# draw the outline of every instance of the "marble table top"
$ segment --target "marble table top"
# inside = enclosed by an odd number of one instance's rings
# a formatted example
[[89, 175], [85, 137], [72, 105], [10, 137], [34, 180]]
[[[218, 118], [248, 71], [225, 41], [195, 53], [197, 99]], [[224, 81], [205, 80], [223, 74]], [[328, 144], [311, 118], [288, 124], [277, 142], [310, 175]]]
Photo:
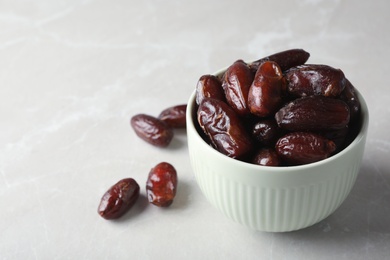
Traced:
[[[390, 2], [385, 0], [361, 1], [344, 0], [244, 1], [136, 1], [130, 0], [10, 1], [0, 0], [0, 259], [384, 259], [390, 255], [390, 162], [389, 114], [390, 90], [387, 78], [390, 74], [390, 36], [388, 27]], [[311, 53], [310, 63], [327, 64], [341, 69], [366, 99], [370, 112], [369, 134], [360, 173], [353, 189], [343, 204], [328, 218], [306, 229], [287, 233], [267, 233], [250, 230], [226, 218], [205, 199], [196, 183], [189, 161], [185, 131], [176, 131], [174, 140], [167, 149], [155, 148], [136, 137], [129, 124], [130, 117], [139, 113], [156, 115], [169, 106], [186, 103], [200, 76], [211, 73], [239, 59], [252, 60], [289, 48], [302, 48]], [[141, 186], [141, 196], [137, 204], [125, 216], [115, 221], [104, 220], [96, 213], [101, 196], [112, 184], [125, 177], [134, 177]], [[168, 161], [176, 167], [179, 177], [178, 195], [171, 207], [163, 209], [148, 204], [144, 187], [149, 170], [160, 161]]]

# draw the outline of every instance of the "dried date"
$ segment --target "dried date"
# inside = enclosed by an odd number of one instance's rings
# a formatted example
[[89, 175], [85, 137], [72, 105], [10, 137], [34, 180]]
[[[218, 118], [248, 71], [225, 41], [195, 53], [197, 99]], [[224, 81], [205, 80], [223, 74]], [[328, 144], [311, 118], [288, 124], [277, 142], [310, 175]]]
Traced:
[[334, 142], [323, 137], [319, 135], [307, 132], [294, 132], [286, 135], [282, 137], [278, 140], [276, 144], [275, 149], [277, 153], [282, 159], [282, 160], [291, 165], [299, 165], [306, 164], [322, 160], [327, 158], [336, 150], [336, 146]]
[[140, 188], [138, 184], [134, 179], [130, 178], [126, 178], [121, 180], [112, 186], [103, 196], [100, 203], [98, 208], [98, 212], [100, 216], [106, 219], [116, 219], [122, 216], [134, 205], [138, 198], [140, 193]]
[[200, 104], [204, 98], [210, 98], [217, 99], [223, 101], [225, 101], [225, 96], [220, 79], [213, 75], [204, 75], [202, 76], [201, 76], [197, 84], [196, 89], [196, 104], [200, 106]]
[[176, 169], [170, 164], [166, 162], [161, 162], [154, 167], [150, 170], [146, 184], [146, 190], [148, 201], [153, 204], [160, 207], [166, 207], [170, 206], [173, 202], [177, 189], [178, 181]]
[[285, 130], [294, 131], [326, 130], [344, 128], [349, 123], [350, 115], [348, 105], [342, 100], [320, 96], [311, 96], [307, 97], [303, 97], [292, 101], [282, 108], [274, 115], [278, 126]]
[[305, 64], [305, 62], [309, 59], [310, 55], [310, 54], [302, 49], [291, 49], [289, 50], [288, 50], [276, 53], [258, 60], [250, 64], [251, 69], [255, 70], [256, 72], [259, 66], [259, 65], [266, 61], [272, 61], [277, 63], [280, 67], [282, 71], [285, 71], [293, 67]]
[[231, 65], [223, 75], [222, 84], [225, 96], [227, 102], [237, 114], [241, 116], [248, 115], [250, 112], [247, 104], [248, 100], [248, 93], [254, 77], [254, 75], [247, 64], [241, 60], [238, 60]]
[[138, 137], [151, 144], [160, 147], [164, 147], [168, 146], [172, 139], [174, 134], [172, 128], [167, 125], [166, 123], [159, 119], [149, 115], [143, 114], [139, 114], [131, 117], [131, 125]]
[[345, 87], [343, 91], [340, 95], [340, 99], [346, 102], [349, 107], [350, 111], [350, 121], [353, 122], [358, 118], [360, 111], [360, 102], [354, 87], [348, 79], [346, 79], [346, 83]]
[[256, 153], [252, 161], [253, 165], [254, 164], [265, 166], [279, 166], [281, 165], [281, 161], [278, 155], [274, 149], [270, 148], [262, 148]]
[[252, 147], [252, 142], [250, 137], [243, 125], [240, 119], [232, 109], [224, 102], [214, 99], [204, 99], [198, 108], [197, 119], [201, 128], [208, 137], [215, 148], [222, 153], [233, 158], [241, 158], [251, 151]]
[[168, 108], [162, 111], [158, 117], [161, 120], [171, 127], [174, 128], [185, 128], [186, 126], [186, 110], [187, 106], [188, 105], [184, 104], [183, 105], [179, 105], [171, 107]]
[[282, 102], [282, 93], [284, 82], [283, 74], [280, 68], [277, 63], [270, 61], [266, 61], [260, 65], [255, 75], [253, 82], [250, 87], [248, 95], [248, 105], [251, 113], [257, 116], [262, 117], [266, 117], [274, 113], [279, 109]]
[[279, 128], [275, 120], [271, 119], [265, 119], [255, 123], [252, 129], [252, 134], [253, 138], [261, 144], [267, 146], [272, 146], [276, 143], [277, 139], [281, 136], [282, 132], [281, 128]]
[[345, 89], [346, 79], [343, 72], [339, 69], [334, 68], [326, 65], [319, 65], [315, 64], [313, 65], [303, 65], [292, 68], [286, 72], [287, 88], [288, 92], [293, 95], [303, 97], [303, 96], [320, 95], [330, 97], [337, 97]]

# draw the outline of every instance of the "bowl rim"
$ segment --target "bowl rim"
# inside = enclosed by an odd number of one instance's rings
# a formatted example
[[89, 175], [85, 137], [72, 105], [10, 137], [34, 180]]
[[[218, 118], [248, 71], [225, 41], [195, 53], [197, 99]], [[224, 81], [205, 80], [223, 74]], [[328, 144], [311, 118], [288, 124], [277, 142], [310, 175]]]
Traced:
[[[365, 100], [359, 91], [355, 88], [356, 93], [360, 102], [360, 114], [361, 120], [360, 125], [360, 129], [358, 133], [352, 142], [347, 146], [337, 153], [325, 159], [315, 162], [307, 164], [302, 165], [288, 166], [262, 166], [239, 160], [229, 157], [218, 151], [205, 142], [198, 132], [194, 122], [194, 117], [193, 112], [195, 111], [195, 107], [196, 90], [193, 91], [191, 95], [187, 104], [186, 117], [187, 124], [187, 128], [191, 128], [191, 130], [195, 132], [196, 142], [200, 142], [204, 148], [204, 149], [208, 149], [222, 160], [227, 160], [231, 163], [236, 164], [236, 166], [248, 167], [253, 170], [257, 170], [262, 169], [273, 172], [287, 172], [305, 170], [330, 163], [332, 161], [342, 157], [362, 141], [366, 137], [368, 129], [369, 119], [369, 113], [367, 104]], [[228, 68], [225, 68], [212, 73], [212, 75], [218, 76], [222, 74]]]

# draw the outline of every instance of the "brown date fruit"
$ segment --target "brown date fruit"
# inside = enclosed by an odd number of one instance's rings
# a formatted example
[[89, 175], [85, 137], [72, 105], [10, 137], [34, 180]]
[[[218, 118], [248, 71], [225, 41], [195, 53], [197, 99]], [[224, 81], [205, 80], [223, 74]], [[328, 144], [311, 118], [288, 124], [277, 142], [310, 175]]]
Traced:
[[164, 147], [168, 146], [172, 139], [174, 134], [172, 128], [168, 126], [165, 122], [152, 116], [144, 114], [139, 114], [131, 117], [131, 125], [138, 137], [151, 144], [160, 147]]
[[253, 139], [257, 141], [261, 144], [267, 146], [273, 146], [281, 135], [282, 131], [278, 126], [275, 120], [273, 119], [264, 119], [254, 124], [254, 125], [252, 129], [252, 135]]
[[236, 113], [241, 116], [248, 115], [250, 112], [247, 104], [248, 98], [248, 93], [254, 77], [253, 73], [245, 62], [241, 60], [238, 60], [231, 65], [226, 71], [223, 76], [222, 81], [222, 85], [227, 103], [231, 106]]
[[265, 166], [279, 166], [281, 165], [281, 161], [278, 155], [274, 149], [268, 148], [263, 148], [258, 151], [257, 152], [252, 160], [252, 163], [255, 164]]
[[148, 201], [153, 204], [160, 207], [167, 207], [171, 205], [175, 197], [178, 183], [177, 173], [174, 167], [170, 164], [166, 162], [161, 162], [154, 167], [150, 170], [146, 184], [146, 190]]
[[199, 105], [204, 98], [210, 98], [219, 99], [217, 100], [225, 101], [225, 95], [222, 86], [222, 84], [219, 78], [213, 75], [205, 75], [201, 76], [197, 84], [196, 89], [196, 104]]
[[332, 130], [326, 130], [315, 132], [327, 139], [331, 140], [336, 144], [337, 150], [341, 150], [342, 149], [344, 144], [345, 144], [346, 138], [349, 132], [349, 125], [348, 125], [344, 127], [344, 128]]
[[336, 146], [333, 141], [327, 139], [319, 135], [308, 132], [292, 132], [282, 137], [278, 140], [276, 144], [275, 149], [277, 153], [283, 161], [291, 165], [299, 165], [306, 164], [322, 160], [327, 158], [336, 150]]
[[307, 97], [303, 97], [292, 101], [283, 107], [274, 115], [278, 126], [285, 130], [294, 131], [326, 130], [331, 129], [340, 129], [345, 127], [349, 123], [350, 115], [348, 105], [342, 100], [320, 96], [311, 96]]
[[288, 50], [276, 53], [258, 60], [249, 65], [256, 72], [260, 64], [266, 61], [272, 61], [277, 63], [280, 67], [282, 71], [285, 71], [293, 67], [305, 64], [305, 62], [309, 59], [310, 55], [310, 54], [302, 49], [292, 49]]
[[185, 128], [186, 126], [186, 110], [187, 106], [188, 105], [184, 104], [183, 105], [179, 105], [171, 107], [168, 108], [162, 111], [158, 117], [161, 120], [171, 127], [174, 128]]
[[344, 90], [342, 91], [340, 95], [340, 99], [346, 102], [349, 107], [350, 111], [350, 122], [354, 122], [359, 116], [360, 112], [360, 102], [357, 95], [354, 87], [348, 79], [346, 79], [346, 84]]
[[130, 178], [126, 178], [121, 180], [112, 186], [103, 196], [100, 203], [98, 208], [98, 212], [100, 216], [106, 219], [116, 219], [122, 216], [134, 205], [138, 198], [140, 193], [140, 188], [138, 184], [134, 179]]
[[257, 116], [262, 117], [266, 117], [274, 113], [279, 109], [282, 102], [282, 93], [284, 82], [283, 74], [280, 68], [277, 63], [270, 61], [266, 61], [260, 65], [255, 75], [253, 82], [250, 87], [248, 95], [248, 105], [251, 113]]
[[312, 65], [303, 65], [292, 68], [286, 72], [285, 77], [287, 81], [287, 89], [290, 94], [301, 97], [315, 95], [320, 95], [328, 97], [337, 97], [345, 89], [346, 79], [343, 72], [339, 69], [338, 69], [325, 65], [310, 64]]
[[252, 142], [250, 137], [242, 123], [241, 120], [230, 106], [220, 100], [212, 99], [204, 99], [198, 108], [197, 117], [198, 122], [203, 131], [209, 138], [214, 148], [226, 155], [233, 158], [242, 158], [252, 150]]

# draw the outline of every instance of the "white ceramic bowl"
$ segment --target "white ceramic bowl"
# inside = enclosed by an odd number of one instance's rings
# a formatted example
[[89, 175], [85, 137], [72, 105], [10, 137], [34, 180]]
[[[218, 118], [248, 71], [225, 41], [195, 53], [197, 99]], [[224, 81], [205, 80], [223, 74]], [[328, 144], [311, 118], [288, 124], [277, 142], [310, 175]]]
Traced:
[[[335, 155], [324, 160], [306, 165], [283, 167], [275, 167], [259, 166], [229, 158], [208, 145], [197, 132], [194, 122], [195, 118], [195, 91], [190, 97], [187, 108], [187, 134], [190, 159], [197, 183], [207, 200], [229, 218], [255, 230], [274, 232], [281, 232], [297, 230], [310, 226], [322, 220], [331, 214], [340, 206], [352, 189], [359, 171], [366, 140], [369, 117], [367, 106], [362, 96], [357, 92], [361, 103], [362, 119], [361, 129], [357, 136], [351, 144]], [[216, 76], [224, 71], [218, 71]]]

